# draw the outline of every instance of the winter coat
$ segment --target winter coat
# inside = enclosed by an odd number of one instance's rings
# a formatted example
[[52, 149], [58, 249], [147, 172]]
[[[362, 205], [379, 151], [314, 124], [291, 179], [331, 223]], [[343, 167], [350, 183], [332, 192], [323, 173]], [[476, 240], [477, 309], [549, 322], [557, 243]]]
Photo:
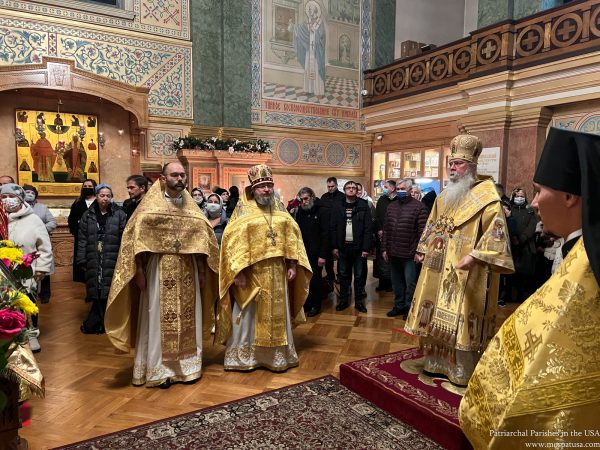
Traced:
[[[45, 225], [28, 204], [24, 203], [19, 211], [8, 214], [8, 239], [20, 248], [24, 254], [39, 252], [39, 257], [33, 261], [32, 268], [34, 272], [42, 272], [48, 274], [53, 273], [53, 256], [50, 238]], [[25, 287], [35, 289], [36, 285], [34, 279], [24, 283]]]
[[331, 222], [330, 213], [330, 208], [323, 202], [316, 197], [314, 205], [309, 211], [304, 211], [300, 205], [295, 212], [295, 218], [299, 226], [302, 236], [308, 257], [316, 257], [325, 259], [329, 256], [330, 242], [330, 226]]
[[528, 275], [533, 275], [535, 272], [536, 254], [535, 235], [537, 220], [534, 210], [528, 205], [519, 206], [512, 204], [511, 209], [511, 216], [515, 219], [517, 229], [516, 238], [511, 246], [516, 273]]
[[35, 214], [41, 219], [45, 226], [49, 234], [53, 232], [56, 228], [57, 224], [56, 220], [53, 215], [45, 204], [35, 201], [31, 206]]
[[409, 259], [414, 257], [418, 242], [424, 230], [429, 214], [425, 205], [421, 202], [408, 195], [406, 197], [397, 199], [389, 204], [386, 211], [383, 227], [382, 250], [387, 252], [389, 256]]
[[346, 197], [344, 193], [336, 189], [334, 193], [327, 192], [322, 195], [320, 199], [325, 205], [331, 208], [335, 205], [343, 205]]
[[396, 194], [391, 200], [387, 195], [382, 195], [377, 201], [375, 212], [374, 225], [375, 232], [383, 230], [383, 225], [386, 213], [388, 206], [398, 198]]
[[85, 200], [80, 198], [72, 203], [68, 219], [69, 232], [74, 236], [73, 259], [73, 281], [85, 283], [85, 275], [81, 269], [76, 263], [76, 256], [78, 247], [79, 225], [82, 215], [89, 209]]
[[[367, 252], [371, 251], [372, 243], [373, 222], [368, 202], [357, 197], [352, 214], [353, 249]], [[341, 250], [345, 248], [346, 222], [346, 217], [345, 202], [341, 204], [335, 204], [331, 210], [331, 229], [330, 234], [332, 243], [330, 248]]]
[[127, 216], [125, 212], [114, 204], [109, 205], [104, 228], [104, 236], [102, 244], [102, 259], [98, 251], [99, 224], [97, 219], [101, 213], [98, 206], [95, 202], [83, 215], [79, 224], [78, 245], [76, 259], [77, 265], [85, 267], [85, 279], [87, 295], [86, 301], [90, 301], [108, 298], [114, 270], [118, 255], [122, 236], [127, 220]]

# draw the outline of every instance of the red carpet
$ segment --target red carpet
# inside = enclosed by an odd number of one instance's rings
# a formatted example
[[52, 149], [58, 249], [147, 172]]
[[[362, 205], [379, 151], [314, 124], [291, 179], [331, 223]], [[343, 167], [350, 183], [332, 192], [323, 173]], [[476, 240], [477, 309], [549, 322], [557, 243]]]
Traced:
[[472, 448], [459, 427], [457, 414], [461, 396], [448, 390], [456, 390], [448, 381], [422, 375], [419, 360], [422, 356], [418, 348], [406, 350], [340, 365], [340, 380], [342, 384], [440, 444], [450, 450], [460, 450]]

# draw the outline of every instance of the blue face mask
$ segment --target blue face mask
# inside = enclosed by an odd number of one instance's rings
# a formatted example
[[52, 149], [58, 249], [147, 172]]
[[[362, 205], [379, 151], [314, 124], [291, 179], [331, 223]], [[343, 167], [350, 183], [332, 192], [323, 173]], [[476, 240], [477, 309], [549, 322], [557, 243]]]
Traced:
[[397, 190], [397, 196], [400, 198], [405, 198], [408, 194], [408, 192], [404, 190]]
[[387, 188], [383, 188], [383, 195], [387, 195], [386, 196], [389, 194], [389, 190]]

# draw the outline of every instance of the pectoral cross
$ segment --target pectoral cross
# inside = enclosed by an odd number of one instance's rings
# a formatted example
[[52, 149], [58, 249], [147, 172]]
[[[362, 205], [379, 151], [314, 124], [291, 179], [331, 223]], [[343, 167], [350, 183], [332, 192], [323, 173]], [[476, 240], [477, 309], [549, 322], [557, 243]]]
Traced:
[[271, 244], [272, 246], [276, 246], [276, 242], [275, 238], [277, 237], [277, 233], [270, 227], [268, 233], [267, 231], [266, 237], [269, 239], [271, 239]]
[[180, 253], [179, 252], [182, 246], [181, 241], [180, 243], [179, 239], [176, 239], [174, 245], [174, 246], [176, 253]]

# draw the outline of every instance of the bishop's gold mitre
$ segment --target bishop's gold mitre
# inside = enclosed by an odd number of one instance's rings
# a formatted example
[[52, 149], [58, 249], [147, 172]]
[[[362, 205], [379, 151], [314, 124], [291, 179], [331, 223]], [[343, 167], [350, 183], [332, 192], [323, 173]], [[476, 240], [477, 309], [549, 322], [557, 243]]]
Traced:
[[251, 187], [266, 183], [273, 183], [273, 178], [271, 169], [268, 165], [260, 164], [251, 167], [248, 171], [248, 176], [250, 183]]
[[450, 146], [451, 146], [451, 151], [450, 160], [459, 159], [465, 160], [475, 164], [477, 164], [478, 158], [482, 151], [482, 144], [478, 137], [471, 135], [458, 135], [452, 139]]

